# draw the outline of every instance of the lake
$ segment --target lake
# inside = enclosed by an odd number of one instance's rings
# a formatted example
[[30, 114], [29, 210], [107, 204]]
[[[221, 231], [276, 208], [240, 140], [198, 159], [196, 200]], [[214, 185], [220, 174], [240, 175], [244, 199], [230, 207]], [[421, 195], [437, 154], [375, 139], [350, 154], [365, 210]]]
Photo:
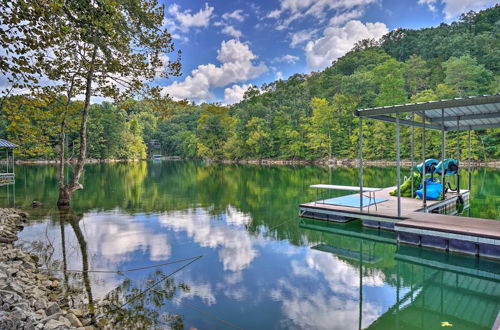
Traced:
[[[311, 166], [279, 166], [227, 165], [178, 161], [88, 164], [82, 183], [86, 189], [76, 192], [70, 211], [61, 213], [54, 206], [57, 199], [57, 168], [52, 166], [26, 165], [16, 167], [15, 195], [13, 187], [0, 187], [0, 206], [14, 205], [28, 210], [31, 222], [20, 234], [20, 243], [27, 244], [41, 255], [42, 264], [61, 279], [67, 288], [92, 301], [103, 299], [111, 301], [116, 308], [108, 312], [122, 326], [155, 324], [159, 327], [210, 329], [231, 328], [260, 329], [437, 329], [451, 324], [454, 329], [491, 329], [500, 308], [500, 262], [396, 244], [395, 233], [364, 228], [357, 220], [346, 224], [335, 224], [298, 218], [298, 204], [315, 199], [315, 191], [307, 187], [311, 184], [324, 183], [358, 185], [358, 168], [323, 168]], [[500, 219], [500, 170], [480, 168], [472, 171], [471, 206], [464, 214], [476, 217]], [[365, 171], [365, 185], [375, 187], [392, 186], [396, 181], [395, 169], [368, 167]], [[42, 201], [42, 208], [31, 209], [33, 200]], [[465, 170], [460, 187], [467, 188]]]

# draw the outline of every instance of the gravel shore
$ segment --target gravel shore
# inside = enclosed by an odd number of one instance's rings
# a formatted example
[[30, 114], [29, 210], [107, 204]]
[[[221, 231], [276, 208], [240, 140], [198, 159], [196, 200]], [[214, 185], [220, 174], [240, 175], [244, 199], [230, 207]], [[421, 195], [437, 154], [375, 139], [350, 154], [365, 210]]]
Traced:
[[64, 294], [58, 279], [45, 274], [40, 271], [38, 261], [38, 256], [24, 250], [15, 244], [18, 239], [17, 234], [23, 227], [27, 220], [28, 215], [24, 212], [14, 209], [0, 209], [0, 329], [83, 329], [87, 330], [96, 329], [92, 326], [83, 326], [89, 323], [81, 309], [70, 309], [65, 302]]

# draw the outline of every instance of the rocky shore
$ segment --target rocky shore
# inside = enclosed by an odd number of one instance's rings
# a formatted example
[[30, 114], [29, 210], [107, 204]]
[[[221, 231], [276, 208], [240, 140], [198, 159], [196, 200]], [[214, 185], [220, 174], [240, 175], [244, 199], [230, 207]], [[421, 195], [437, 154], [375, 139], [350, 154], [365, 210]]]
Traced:
[[38, 256], [26, 251], [14, 244], [18, 239], [17, 234], [23, 228], [23, 224], [27, 221], [27, 214], [21, 211], [13, 209], [0, 209], [0, 329], [46, 329], [50, 330], [69, 329], [79, 329], [92, 330], [93, 326], [83, 326], [89, 323], [81, 309], [70, 309], [66, 302], [58, 279], [45, 274], [40, 271], [38, 261]]

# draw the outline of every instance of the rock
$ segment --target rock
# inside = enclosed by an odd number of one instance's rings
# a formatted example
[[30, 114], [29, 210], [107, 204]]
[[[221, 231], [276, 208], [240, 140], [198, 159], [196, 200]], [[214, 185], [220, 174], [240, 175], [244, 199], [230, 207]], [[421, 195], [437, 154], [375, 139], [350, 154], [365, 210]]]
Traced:
[[66, 318], [62, 316], [59, 317], [59, 322], [60, 322], [67, 326], [68, 328], [71, 327], [71, 322]]
[[10, 282], [6, 288], [5, 289], [5, 290], [17, 293], [17, 294], [22, 295], [24, 294], [24, 290], [23, 289], [19, 284], [14, 281], [10, 281]]
[[58, 304], [54, 302], [52, 303], [48, 304], [50, 305], [45, 309], [46, 314], [49, 316], [53, 314], [61, 312], [61, 310]]
[[7, 272], [9, 276], [14, 276], [19, 270], [15, 268], [10, 268], [6, 270], [8, 271]]
[[75, 315], [75, 316], [79, 318], [83, 317], [83, 311], [80, 309], [69, 309], [69, 312]]
[[38, 263], [39, 259], [39, 257], [35, 254], [31, 254], [30, 256], [32, 260], [35, 264]]
[[51, 320], [45, 324], [43, 328], [49, 330], [63, 329], [67, 329], [68, 327], [63, 323], [57, 320]]
[[29, 321], [26, 322], [23, 327], [23, 330], [35, 330], [35, 326], [33, 322], [29, 320]]
[[47, 287], [51, 289], [57, 289], [59, 286], [59, 281], [55, 280], [53, 280]]
[[34, 304], [35, 309], [38, 310], [43, 310], [47, 308], [47, 305], [45, 300], [41, 299], [37, 300]]
[[45, 310], [38, 310], [34, 313], [40, 316], [37, 317], [37, 319], [42, 319], [46, 318], [46, 314]]
[[72, 313], [68, 313], [66, 316], [66, 317], [69, 321], [73, 327], [81, 327], [83, 326], [80, 320]]
[[3, 235], [1, 236], [0, 237], [0, 243], [4, 243], [8, 244], [12, 243], [18, 239], [17, 236], [9, 235]]
[[36, 269], [35, 268], [35, 264], [34, 264], [30, 262], [24, 262], [23, 264], [24, 268], [32, 270]]
[[62, 315], [62, 313], [60, 312], [58, 312], [53, 314], [49, 316], [48, 316], [41, 320], [41, 323], [46, 323], [51, 320], [58, 320]]
[[11, 314], [13, 318], [18, 319], [16, 320], [24, 321], [26, 320], [28, 316], [26, 312], [26, 311], [19, 307], [14, 307], [14, 308]]

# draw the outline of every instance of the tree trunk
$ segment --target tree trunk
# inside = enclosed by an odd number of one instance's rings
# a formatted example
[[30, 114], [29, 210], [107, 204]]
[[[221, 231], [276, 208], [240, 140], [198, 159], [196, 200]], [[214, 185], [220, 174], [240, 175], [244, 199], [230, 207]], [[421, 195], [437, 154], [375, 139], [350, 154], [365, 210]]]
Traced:
[[60, 186], [59, 191], [59, 196], [57, 204], [57, 206], [62, 207], [66, 207], [70, 205], [70, 201], [72, 196], [72, 193], [67, 185], [63, 184], [63, 186]]
[[[64, 180], [65, 158], [65, 129], [66, 123], [65, 114], [64, 117], [61, 123], [60, 128], [60, 147], [59, 168], [59, 188], [61, 189], [64, 185]], [[68, 102], [69, 104], [69, 99]]]
[[[80, 129], [80, 147], [78, 160], [70, 181], [66, 184], [60, 181], [60, 192], [57, 204], [60, 207], [66, 207], [70, 205], [72, 194], [76, 191], [84, 187], [78, 182], [83, 172], [86, 159], [87, 139], [87, 125], [90, 102], [92, 91], [92, 82], [94, 77], [95, 61], [97, 53], [97, 47], [94, 46], [90, 63], [89, 71], [87, 72], [85, 98]], [[61, 175], [64, 179], [64, 174]]]

